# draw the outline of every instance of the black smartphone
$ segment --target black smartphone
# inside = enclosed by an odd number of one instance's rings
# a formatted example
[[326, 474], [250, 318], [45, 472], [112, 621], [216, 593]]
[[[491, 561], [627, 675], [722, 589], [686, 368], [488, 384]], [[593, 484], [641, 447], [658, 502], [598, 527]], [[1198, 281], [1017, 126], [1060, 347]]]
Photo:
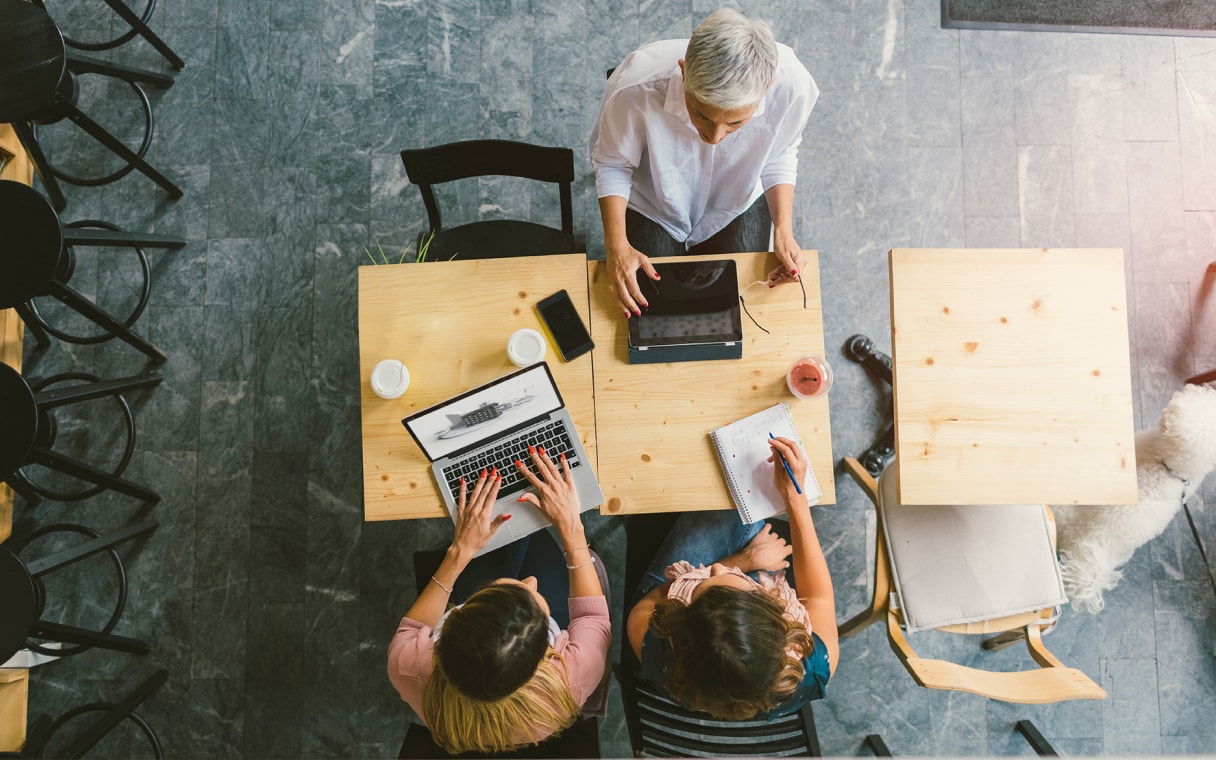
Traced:
[[568, 362], [592, 350], [594, 345], [587, 329], [577, 311], [566, 290], [563, 289], [539, 301], [536, 306], [542, 322], [556, 345], [563, 360]]

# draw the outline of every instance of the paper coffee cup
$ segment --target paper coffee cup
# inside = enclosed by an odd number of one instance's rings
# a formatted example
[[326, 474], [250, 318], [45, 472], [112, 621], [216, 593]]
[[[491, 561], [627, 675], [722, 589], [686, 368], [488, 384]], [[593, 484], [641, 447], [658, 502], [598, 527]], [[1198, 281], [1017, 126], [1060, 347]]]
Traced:
[[537, 331], [529, 328], [524, 328], [514, 332], [510, 337], [507, 344], [507, 352], [510, 359], [516, 366], [525, 367], [534, 364], [542, 360], [546, 353], [546, 346], [544, 337]]
[[374, 393], [384, 399], [395, 399], [403, 395], [408, 388], [410, 381], [409, 371], [401, 361], [394, 359], [387, 359], [380, 362], [373, 368], [370, 379], [370, 384]]

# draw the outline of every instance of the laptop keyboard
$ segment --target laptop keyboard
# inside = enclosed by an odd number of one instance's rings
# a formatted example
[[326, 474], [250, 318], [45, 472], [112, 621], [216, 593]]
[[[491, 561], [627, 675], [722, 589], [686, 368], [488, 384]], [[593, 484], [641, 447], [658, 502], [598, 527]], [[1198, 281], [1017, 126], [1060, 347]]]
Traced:
[[529, 484], [514, 463], [518, 459], [536, 476], [539, 472], [528, 451], [528, 445], [543, 447], [551, 459], [560, 467], [559, 456], [564, 453], [571, 468], [581, 467], [562, 421], [558, 420], [481, 450], [472, 453], [466, 458], [443, 469], [443, 476], [453, 496], [459, 498], [460, 479], [464, 477], [470, 489], [483, 469], [491, 470], [496, 466], [502, 479], [498, 498], [524, 490]]

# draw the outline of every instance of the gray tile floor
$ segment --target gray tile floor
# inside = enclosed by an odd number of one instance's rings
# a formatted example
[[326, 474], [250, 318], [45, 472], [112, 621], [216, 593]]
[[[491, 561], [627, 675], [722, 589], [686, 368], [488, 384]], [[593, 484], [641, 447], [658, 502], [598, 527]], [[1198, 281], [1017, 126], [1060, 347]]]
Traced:
[[[170, 681], [144, 709], [172, 756], [392, 756], [409, 718], [384, 675], [384, 648], [413, 595], [411, 551], [440, 543], [451, 530], [442, 520], [365, 525], [361, 518], [355, 277], [370, 242], [400, 248], [420, 229], [425, 215], [396, 155], [400, 149], [475, 137], [506, 137], [577, 149], [576, 223], [588, 230], [591, 253], [603, 255], [593, 180], [584, 148], [607, 68], [644, 40], [684, 36], [716, 3], [523, 0], [161, 0], [154, 23], [189, 64], [172, 89], [154, 94], [159, 122], [151, 158], [187, 191], [176, 203], [138, 174], [102, 189], [70, 188], [67, 219], [94, 217], [189, 238], [185, 251], [153, 254], [154, 300], [138, 327], [170, 352], [163, 385], [138, 397], [139, 447], [131, 472], [165, 494], [155, 509], [106, 495], [81, 504], [18, 509], [18, 531], [66, 518], [105, 528], [154, 514], [162, 525], [150, 540], [127, 549], [133, 589], [121, 631], [156, 643], [146, 658], [94, 652], [35, 671], [31, 710], [58, 714], [74, 703], [112, 695], [160, 665], [171, 669]], [[742, 11], [772, 20], [778, 38], [794, 47], [823, 90], [801, 150], [797, 232], [803, 246], [820, 250], [827, 345], [838, 376], [831, 398], [834, 456], [859, 453], [877, 432], [886, 394], [838, 352], [847, 336], [863, 331], [889, 346], [885, 250], [900, 246], [1057, 247], [1112, 246], [1126, 249], [1137, 423], [1151, 426], [1183, 377], [1216, 366], [1216, 311], [1201, 276], [1216, 253], [1216, 39], [939, 30], [937, 0], [854, 0], [846, 3], [740, 2]], [[846, 642], [830, 696], [814, 708], [826, 752], [854, 756], [867, 733], [880, 732], [896, 754], [971, 755], [1028, 754], [1011, 725], [1028, 716], [1068, 755], [1216, 753], [1216, 606], [1182, 518], [1133, 558], [1100, 616], [1066, 612], [1048, 646], [1109, 689], [1106, 701], [1018, 707], [913, 686], [875, 627]], [[815, 512], [845, 618], [866, 600], [870, 512], [855, 487], [840, 480], [838, 504]], [[29, 373], [84, 367], [111, 376], [139, 371], [143, 358], [124, 345], [50, 350]], [[520, 213], [555, 220], [555, 204], [520, 188], [484, 184], [466, 190], [465, 217]], [[63, 123], [43, 131], [57, 161], [73, 169], [98, 169], [110, 161]], [[57, 0], [49, 4], [71, 34], [95, 39], [112, 21], [96, 0]], [[85, 82], [82, 104], [116, 129], [132, 122], [129, 89]], [[119, 309], [129, 277], [86, 257], [77, 284]], [[595, 517], [592, 534], [619, 579], [623, 533], [618, 521]], [[1193, 507], [1209, 546], [1216, 546], [1216, 478]], [[976, 660], [974, 645], [928, 632], [917, 646]], [[70, 430], [96, 448], [107, 444], [104, 407]], [[603, 727], [607, 754], [629, 754], [618, 712]], [[138, 40], [121, 53], [126, 61], [159, 68], [158, 56]], [[107, 601], [81, 604], [81, 616], [103, 614]], [[1018, 651], [983, 656], [1015, 666]]]

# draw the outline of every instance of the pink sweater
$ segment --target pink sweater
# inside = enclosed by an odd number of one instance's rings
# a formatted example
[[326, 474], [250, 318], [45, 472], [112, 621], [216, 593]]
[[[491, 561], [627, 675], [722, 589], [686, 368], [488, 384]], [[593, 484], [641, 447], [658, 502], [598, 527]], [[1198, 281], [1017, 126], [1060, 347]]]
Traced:
[[[567, 680], [576, 704], [584, 705], [600, 683], [605, 671], [607, 654], [611, 644], [610, 618], [605, 596], [590, 597], [573, 597], [569, 598], [570, 626], [559, 635], [554, 648], [564, 658], [567, 668]], [[404, 701], [425, 721], [423, 706], [424, 688], [433, 671], [434, 642], [431, 638], [432, 628], [405, 616], [390, 644], [388, 652], [388, 676]], [[521, 726], [518, 744], [531, 743], [548, 738], [525, 726]]]

